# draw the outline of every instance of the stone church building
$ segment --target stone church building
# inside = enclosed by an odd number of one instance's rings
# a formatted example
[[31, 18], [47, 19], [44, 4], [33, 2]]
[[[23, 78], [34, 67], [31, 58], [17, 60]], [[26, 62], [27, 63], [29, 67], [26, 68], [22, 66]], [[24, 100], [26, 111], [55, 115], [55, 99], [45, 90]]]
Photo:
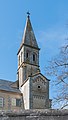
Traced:
[[39, 66], [39, 50], [40, 50], [37, 43], [33, 30], [30, 19], [30, 17], [28, 14], [25, 27], [24, 32], [24, 33], [20, 47], [17, 54], [18, 58], [18, 65], [17, 74], [18, 78], [15, 82], [3, 80], [0, 79], [0, 110], [13, 110], [30, 109], [46, 109], [51, 108], [51, 100], [49, 98], [49, 81], [45, 76], [41, 74]]

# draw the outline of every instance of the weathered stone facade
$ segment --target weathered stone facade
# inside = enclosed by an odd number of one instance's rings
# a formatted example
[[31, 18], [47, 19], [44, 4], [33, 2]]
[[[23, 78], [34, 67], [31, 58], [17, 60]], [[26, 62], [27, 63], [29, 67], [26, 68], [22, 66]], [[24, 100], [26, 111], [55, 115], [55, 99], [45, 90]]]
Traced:
[[24, 105], [25, 109], [40, 109], [51, 108], [51, 100], [49, 98], [49, 88], [48, 90], [49, 86], [49, 81], [45, 80], [47, 79], [39, 73], [35, 75], [28, 78], [23, 84], [21, 88], [21, 90], [23, 93]]
[[22, 43], [21, 43], [18, 53], [18, 69], [19, 83], [19, 88], [28, 77], [30, 75], [37, 73], [39, 70], [40, 72], [39, 65], [39, 51], [40, 49], [39, 48], [34, 34], [30, 20], [29, 16], [28, 18], [27, 16], [26, 26], [25, 27], [24, 34], [22, 39]]
[[13, 82], [10, 81], [0, 80], [0, 110], [15, 110], [30, 109], [46, 109], [51, 108], [51, 100], [49, 98], [49, 81], [45, 76], [41, 74], [39, 66], [39, 50], [40, 50], [37, 43], [32, 27], [30, 20], [30, 17], [28, 16], [26, 21], [26, 25], [25, 28], [24, 33], [20, 47], [17, 54], [18, 56], [18, 68], [17, 73], [18, 77], [17, 81]]
[[0, 91], [0, 97], [3, 98], [3, 107], [0, 107], [0, 110], [4, 110], [8, 111], [9, 110], [13, 111], [14, 109], [14, 111], [18, 110], [18, 111], [22, 109], [23, 109], [23, 105], [21, 102], [21, 106], [13, 106], [12, 104], [12, 100], [13, 98], [20, 99], [21, 101], [22, 103], [22, 96], [21, 92], [19, 95], [19, 93], [15, 93], [6, 91]]
[[39, 50], [40, 50], [37, 43], [32, 27], [30, 20], [30, 19], [28, 16], [27, 18], [24, 34], [20, 48], [18, 52], [18, 61], [19, 59], [18, 66], [18, 73], [19, 83], [19, 87], [21, 91], [23, 94], [24, 105], [25, 109], [35, 109], [50, 108], [51, 106], [51, 100], [49, 98], [49, 80], [44, 76], [40, 73], [39, 62]]
[[19, 110], [23, 109], [23, 96], [18, 87], [17, 86], [17, 81], [15, 82], [3, 80], [0, 79], [0, 110], [6, 110], [6, 111], [10, 110], [14, 111], [13, 110], [17, 111], [15, 110]]
[[0, 120], [68, 120], [68, 110], [46, 110], [48, 109], [44, 110], [43, 109], [41, 110], [29, 110], [18, 112], [0, 112]]

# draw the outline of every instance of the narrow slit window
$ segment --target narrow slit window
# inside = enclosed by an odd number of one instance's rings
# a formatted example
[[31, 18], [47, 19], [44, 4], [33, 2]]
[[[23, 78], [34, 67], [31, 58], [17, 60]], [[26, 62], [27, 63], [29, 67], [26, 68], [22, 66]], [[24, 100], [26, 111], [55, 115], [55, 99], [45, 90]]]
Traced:
[[19, 56], [19, 66], [20, 64], [20, 54]]
[[21, 53], [21, 63], [22, 61], [22, 51]]

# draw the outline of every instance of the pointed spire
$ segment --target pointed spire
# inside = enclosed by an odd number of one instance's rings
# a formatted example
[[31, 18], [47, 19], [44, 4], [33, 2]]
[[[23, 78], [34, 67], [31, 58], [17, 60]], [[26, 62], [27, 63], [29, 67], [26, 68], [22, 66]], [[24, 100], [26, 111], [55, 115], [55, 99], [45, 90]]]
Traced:
[[20, 48], [18, 52], [19, 52], [23, 45], [24, 45], [36, 48], [37, 49], [39, 49], [35, 36], [33, 30], [30, 19], [30, 14], [31, 13], [27, 12], [27, 16], [28, 14], [25, 27], [24, 32], [24, 33], [21, 44]]

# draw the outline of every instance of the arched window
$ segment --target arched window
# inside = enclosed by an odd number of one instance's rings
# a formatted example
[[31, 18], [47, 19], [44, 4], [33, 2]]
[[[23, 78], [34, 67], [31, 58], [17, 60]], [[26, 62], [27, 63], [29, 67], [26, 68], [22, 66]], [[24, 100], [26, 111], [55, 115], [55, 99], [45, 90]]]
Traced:
[[33, 55], [33, 61], [37, 60], [36, 59], [36, 57], [34, 53]]
[[35, 53], [33, 53], [33, 62], [36, 62], [37, 58], [37, 54]]
[[26, 60], [29, 60], [30, 58], [30, 52], [27, 48], [26, 53]]
[[26, 58], [29, 58], [29, 53], [27, 51], [26, 55]]

